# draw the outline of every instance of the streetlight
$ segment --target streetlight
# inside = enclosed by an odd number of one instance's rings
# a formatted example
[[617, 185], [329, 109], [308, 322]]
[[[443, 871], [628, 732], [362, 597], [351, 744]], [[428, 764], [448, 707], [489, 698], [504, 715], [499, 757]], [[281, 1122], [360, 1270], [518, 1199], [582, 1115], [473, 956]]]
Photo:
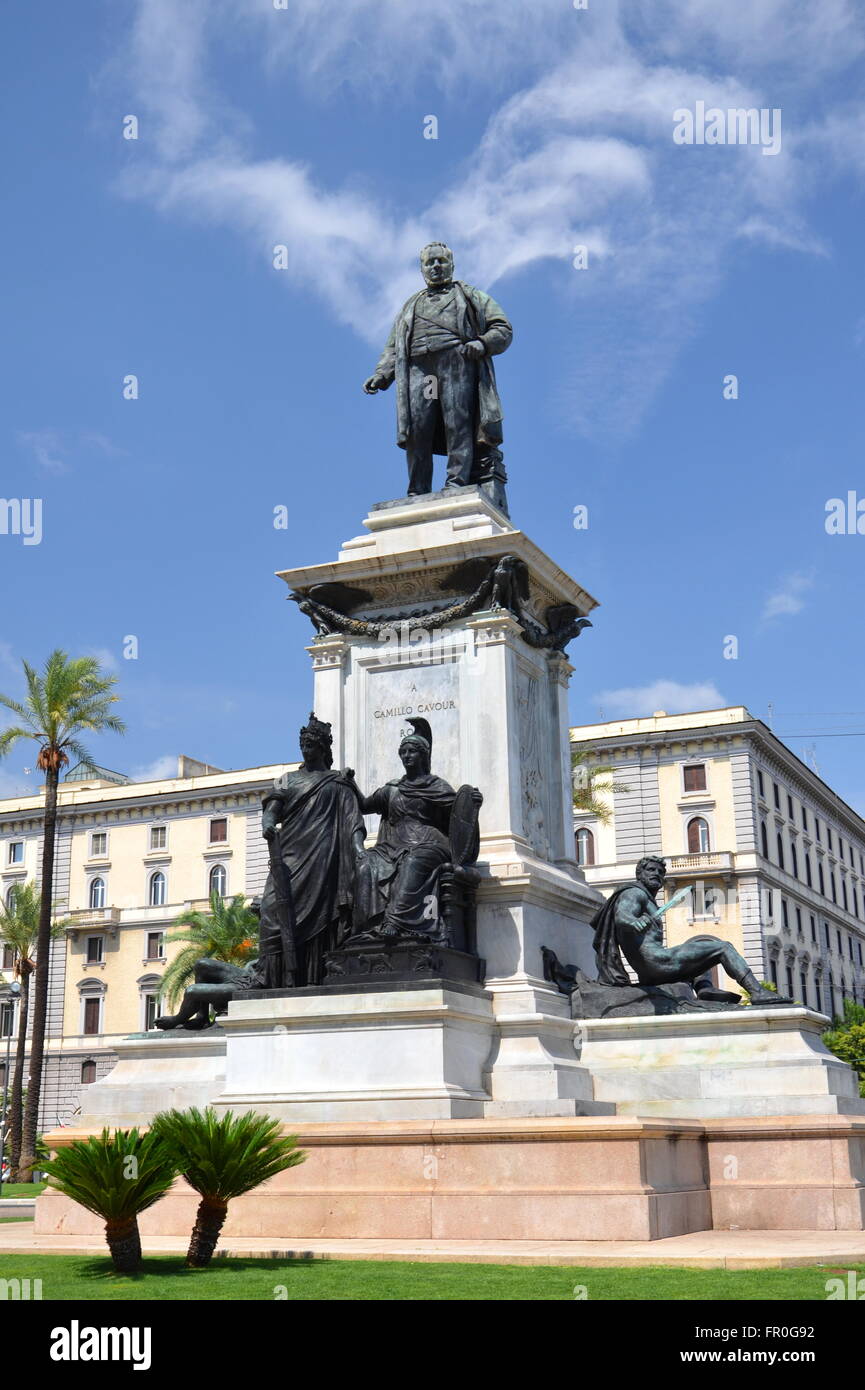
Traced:
[[8, 1029], [6, 1033], [6, 1051], [4, 1075], [2, 1109], [0, 1113], [0, 1195], [2, 1195], [2, 1180], [5, 1142], [7, 1121], [7, 1112], [10, 1064], [10, 1054], [14, 1017], [14, 1001], [21, 992], [21, 986], [18, 981], [7, 982], [7, 988], [12, 998], [13, 1006], [10, 1010], [8, 1017]]

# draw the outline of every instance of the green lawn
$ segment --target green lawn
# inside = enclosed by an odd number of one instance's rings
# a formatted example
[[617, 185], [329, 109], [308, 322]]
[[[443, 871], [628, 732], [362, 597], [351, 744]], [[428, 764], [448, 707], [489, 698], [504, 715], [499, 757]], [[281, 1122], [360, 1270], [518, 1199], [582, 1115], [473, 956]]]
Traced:
[[357, 1301], [456, 1300], [573, 1301], [575, 1286], [585, 1286], [589, 1300], [679, 1301], [756, 1300], [825, 1301], [825, 1280], [843, 1273], [835, 1267], [734, 1272], [662, 1268], [628, 1269], [357, 1261], [293, 1260], [250, 1258], [217, 1259], [208, 1271], [185, 1270], [181, 1256], [145, 1258], [141, 1273], [132, 1279], [115, 1276], [107, 1259], [84, 1256], [0, 1254], [0, 1278], [41, 1279], [43, 1300], [273, 1300], [281, 1285], [290, 1301]]
[[44, 1190], [46, 1185], [43, 1181], [39, 1183], [4, 1183], [0, 1189], [0, 1198], [13, 1198], [36, 1197]]

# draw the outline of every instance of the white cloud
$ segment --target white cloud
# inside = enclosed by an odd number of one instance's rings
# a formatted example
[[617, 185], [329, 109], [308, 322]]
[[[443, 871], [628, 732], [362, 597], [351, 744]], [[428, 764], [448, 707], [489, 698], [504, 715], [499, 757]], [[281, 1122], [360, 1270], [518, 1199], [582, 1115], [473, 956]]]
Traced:
[[124, 451], [119, 448], [105, 435], [97, 431], [70, 432], [50, 428], [18, 431], [17, 442], [32, 451], [38, 465], [48, 472], [57, 474], [70, 471], [70, 456], [82, 454], [89, 458], [98, 453], [104, 457], [115, 458], [122, 456]]
[[95, 658], [104, 671], [110, 674], [116, 673], [119, 667], [118, 659], [115, 653], [108, 648], [102, 647], [89, 647], [85, 648], [84, 655]]
[[[832, 158], [845, 168], [855, 163], [861, 102], [821, 118], [810, 101], [785, 135], [782, 154], [767, 160], [756, 147], [692, 150], [672, 143], [673, 112], [698, 100], [722, 107], [777, 106], [780, 92], [798, 90], [792, 76], [843, 68], [862, 46], [850, 0], [830, 0], [791, 20], [786, 0], [753, 0], [746, 20], [704, 0], [664, 0], [657, 9], [635, 0], [579, 12], [562, 0], [536, 0], [532, 6], [493, 5], [484, 0], [297, 0], [277, 12], [255, 0], [141, 0], [125, 65], [154, 138], [139, 149], [121, 187], [156, 204], [165, 213], [222, 224], [240, 233], [267, 265], [277, 243], [289, 246], [289, 270], [274, 282], [317, 290], [335, 316], [377, 347], [398, 302], [417, 284], [416, 251], [429, 238], [442, 235], [458, 250], [458, 274], [486, 287], [539, 261], [553, 262], [556, 292], [573, 309], [574, 331], [562, 349], [562, 378], [554, 395], [572, 423], [587, 434], [624, 433], [635, 425], [697, 324], [700, 305], [716, 291], [731, 252], [744, 239], [775, 249], [827, 254], [799, 208]], [[247, 115], [229, 107], [216, 74], [229, 49], [272, 75], [287, 66], [321, 99], [337, 84], [363, 82], [381, 103], [391, 100], [406, 119], [405, 83], [410, 80], [419, 125], [439, 84], [488, 104], [500, 94], [480, 140], [446, 188], [407, 208], [398, 170], [387, 166], [335, 186], [294, 156], [262, 160], [253, 154], [255, 133]], [[576, 242], [590, 245], [590, 271], [570, 271], [571, 250]], [[148, 165], [148, 149], [162, 154]]]
[[178, 758], [173, 755], [163, 755], [152, 762], [135, 768], [131, 774], [133, 782], [141, 782], [158, 781], [177, 777]]
[[794, 615], [800, 612], [805, 604], [804, 596], [814, 583], [813, 574], [795, 573], [784, 577], [766, 600], [761, 615], [764, 621], [780, 616]]
[[727, 703], [713, 682], [699, 682], [688, 684], [666, 679], [660, 679], [647, 685], [602, 691], [593, 697], [592, 704], [603, 711], [602, 717], [605, 721], [615, 717], [633, 718], [649, 716], [659, 710], [664, 710], [668, 715], [723, 708]]

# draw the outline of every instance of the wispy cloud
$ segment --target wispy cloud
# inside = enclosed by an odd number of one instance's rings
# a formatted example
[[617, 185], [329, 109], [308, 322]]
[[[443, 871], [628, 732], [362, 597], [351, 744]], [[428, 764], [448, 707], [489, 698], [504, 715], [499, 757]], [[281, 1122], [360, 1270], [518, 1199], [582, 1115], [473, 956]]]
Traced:
[[150, 763], [136, 767], [130, 775], [135, 782], [158, 781], [176, 777], [178, 761], [176, 756], [168, 754], [159, 757]]
[[703, 710], [724, 708], [728, 704], [713, 682], [680, 683], [674, 680], [661, 678], [647, 685], [602, 691], [592, 697], [592, 704], [602, 711], [601, 718], [605, 720], [618, 717], [632, 718], [649, 716], [661, 709], [669, 715]]
[[814, 574], [794, 573], [783, 578], [765, 601], [761, 614], [762, 620], [769, 620], [781, 616], [795, 615], [801, 611], [805, 605], [805, 596], [814, 584]]
[[[557, 0], [536, 0], [532, 6], [491, 6], [487, 0], [441, 0], [433, 7], [410, 0], [294, 0], [284, 12], [247, 0], [140, 0], [130, 45], [119, 62], [152, 129], [156, 161], [139, 158], [120, 184], [128, 195], [147, 198], [165, 213], [222, 224], [241, 234], [265, 261], [275, 243], [289, 246], [289, 268], [279, 284], [316, 290], [335, 316], [377, 346], [396, 305], [417, 282], [416, 251], [430, 236], [445, 236], [459, 252], [458, 273], [486, 287], [539, 262], [549, 262], [558, 298], [573, 309], [576, 331], [562, 352], [562, 377], [555, 395], [570, 421], [588, 435], [633, 430], [699, 320], [700, 305], [718, 289], [733, 246], [744, 238], [772, 249], [827, 254], [802, 211], [826, 165], [826, 146], [845, 170], [857, 164], [850, 135], [863, 119], [862, 103], [834, 113], [829, 124], [808, 103], [778, 158], [764, 159], [756, 147], [696, 152], [672, 143], [673, 112], [698, 100], [724, 108], [774, 106], [833, 71], [841, 71], [862, 49], [863, 34], [850, 0], [828, 0], [791, 18], [786, 0], [752, 0], [746, 18], [700, 0], [629, 0], [581, 12]], [[467, 79], [492, 109], [480, 140], [448, 187], [408, 208], [382, 166], [361, 185], [355, 177], [338, 187], [295, 157], [262, 160], [253, 154], [256, 132], [248, 114], [231, 106], [215, 74], [228, 44], [270, 73], [287, 66], [322, 100], [336, 83], [368, 82], [380, 102], [396, 98], [423, 72], [425, 91], [464, 89]], [[590, 247], [591, 271], [570, 272], [572, 247]]]
[[90, 457], [96, 455], [106, 458], [115, 458], [123, 456], [124, 451], [117, 446], [105, 435], [97, 431], [64, 431], [51, 428], [18, 431], [17, 443], [31, 452], [38, 466], [47, 472], [55, 474], [65, 473], [84, 455]]

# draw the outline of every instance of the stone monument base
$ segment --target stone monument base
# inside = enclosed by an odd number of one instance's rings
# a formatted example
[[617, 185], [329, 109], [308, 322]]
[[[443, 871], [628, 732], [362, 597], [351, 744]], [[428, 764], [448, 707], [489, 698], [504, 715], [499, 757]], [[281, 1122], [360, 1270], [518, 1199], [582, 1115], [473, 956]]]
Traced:
[[617, 1114], [701, 1118], [813, 1115], [865, 1115], [865, 1100], [859, 1097], [857, 1076], [849, 1066], [827, 1050], [820, 1037], [828, 1019], [802, 1006], [771, 1006], [679, 1015], [583, 1019], [576, 1022], [580, 1060], [591, 1073], [595, 1099], [615, 1102]]
[[[699, 1121], [592, 1116], [583, 1118], [308, 1124], [286, 1126], [307, 1153], [307, 1161], [231, 1204], [223, 1235], [261, 1237], [300, 1246], [305, 1238], [456, 1240], [651, 1240], [710, 1229], [830, 1231], [865, 1229], [865, 1121], [841, 1116]], [[199, 1198], [179, 1180], [170, 1193], [139, 1217], [145, 1248], [149, 1237], [190, 1235]], [[48, 1188], [37, 1200], [35, 1229], [40, 1234], [101, 1235], [100, 1219]], [[81, 1131], [62, 1130], [45, 1138], [54, 1149], [81, 1135]]]

